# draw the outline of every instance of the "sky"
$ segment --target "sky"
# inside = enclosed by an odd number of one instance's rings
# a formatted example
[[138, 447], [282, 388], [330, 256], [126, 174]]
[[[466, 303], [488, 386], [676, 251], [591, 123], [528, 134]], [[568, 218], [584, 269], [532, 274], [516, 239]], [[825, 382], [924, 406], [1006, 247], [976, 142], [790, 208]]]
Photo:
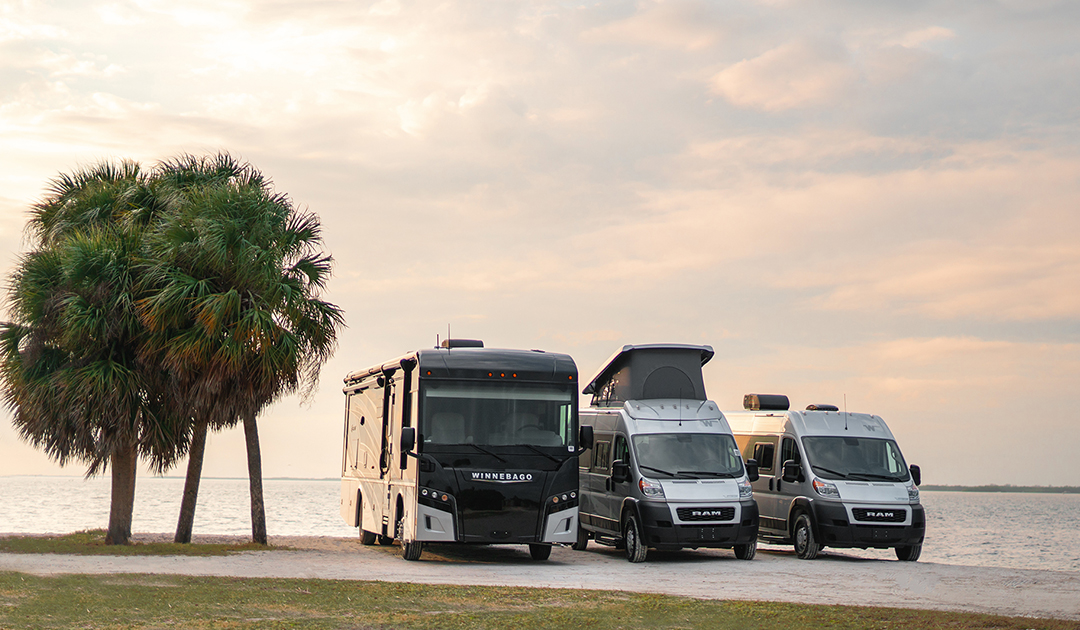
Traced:
[[[704, 369], [708, 395], [724, 409], [739, 409], [744, 393], [787, 393], [794, 408], [824, 402], [882, 416], [928, 484], [1080, 485], [1080, 413], [1080, 97], [1080, 4], [1047, 0], [820, 2], [806, 0], [425, 2], [176, 0], [0, 1], [0, 272], [6, 280], [24, 249], [27, 211], [55, 176], [102, 161], [132, 159], [148, 165], [184, 153], [228, 152], [257, 166], [299, 205], [319, 215], [336, 267], [325, 298], [345, 309], [347, 326], [313, 396], [285, 398], [259, 416], [265, 476], [331, 478], [340, 476], [344, 375], [454, 336], [483, 339], [489, 347], [538, 348], [572, 355], [585, 381], [623, 344], [674, 342], [712, 345], [717, 355]], [[0, 474], [82, 475], [82, 464], [60, 467], [18, 438], [6, 409], [0, 419]], [[211, 435], [204, 475], [245, 477], [242, 429]]]

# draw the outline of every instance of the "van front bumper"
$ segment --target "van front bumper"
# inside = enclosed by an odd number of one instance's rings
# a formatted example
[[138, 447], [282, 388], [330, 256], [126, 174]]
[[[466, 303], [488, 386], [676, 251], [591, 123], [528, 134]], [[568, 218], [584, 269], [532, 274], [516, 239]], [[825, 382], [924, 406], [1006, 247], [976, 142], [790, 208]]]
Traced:
[[904, 505], [911, 512], [908, 524], [896, 525], [881, 523], [852, 522], [849, 518], [849, 513], [843, 504], [814, 501], [813, 506], [818, 542], [824, 546], [836, 548], [890, 548], [901, 546], [922, 545], [925, 533], [925, 514], [922, 505]]
[[638, 502], [644, 536], [649, 547], [660, 549], [677, 549], [689, 547], [730, 548], [737, 544], [749, 544], [756, 540], [758, 529], [758, 511], [756, 501], [739, 501], [739, 513], [737, 521], [729, 523], [704, 523], [700, 525], [673, 522], [671, 507], [665, 503], [654, 504], [646, 502]]

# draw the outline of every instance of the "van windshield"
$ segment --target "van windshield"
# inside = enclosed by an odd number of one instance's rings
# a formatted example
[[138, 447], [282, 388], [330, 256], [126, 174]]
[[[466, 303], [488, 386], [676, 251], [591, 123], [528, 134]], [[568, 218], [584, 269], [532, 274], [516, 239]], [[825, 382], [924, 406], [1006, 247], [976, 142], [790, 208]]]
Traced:
[[889, 481], [900, 482], [907, 481], [910, 477], [906, 463], [897, 445], [893, 440], [870, 438], [838, 437], [814, 437], [803, 437], [803, 444], [812, 469], [819, 476], [826, 479], [839, 479], [869, 481]]
[[575, 393], [569, 385], [492, 382], [428, 381], [423, 384], [421, 432], [424, 445], [478, 445], [486, 447], [510, 445], [522, 445], [534, 447], [558, 447], [564, 452], [575, 443], [572, 401]]
[[726, 434], [671, 433], [667, 434], [640, 434], [632, 437], [638, 467], [645, 476], [665, 478], [737, 478], [743, 475], [743, 464], [733, 437]]

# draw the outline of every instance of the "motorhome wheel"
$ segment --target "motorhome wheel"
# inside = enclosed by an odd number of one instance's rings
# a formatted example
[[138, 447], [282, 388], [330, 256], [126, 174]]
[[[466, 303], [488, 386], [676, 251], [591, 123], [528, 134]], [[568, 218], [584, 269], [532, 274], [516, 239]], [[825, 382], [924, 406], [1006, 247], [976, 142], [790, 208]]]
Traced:
[[361, 544], [367, 546], [374, 545], [378, 537], [377, 534], [363, 530], [361, 525], [360, 532], [360, 538]]
[[737, 558], [743, 560], [751, 560], [755, 557], [757, 545], [756, 540], [748, 544], [736, 544], [734, 547], [734, 552]]
[[821, 548], [814, 538], [811, 521], [809, 515], [805, 513], [800, 513], [796, 519], [794, 529], [794, 544], [797, 555], [800, 559], [810, 560], [816, 557]]
[[635, 514], [631, 513], [625, 518], [623, 528], [626, 556], [629, 561], [635, 563], [643, 562], [646, 558], [648, 549], [641, 535], [641, 527]]
[[393, 544], [394, 540], [395, 539], [391, 536], [377, 535], [377, 542], [381, 545], [385, 546], [389, 546]]
[[397, 521], [396, 533], [401, 545], [401, 556], [406, 560], [413, 561], [418, 560], [421, 556], [423, 547], [423, 543], [419, 541], [407, 541], [403, 539], [404, 525], [404, 519], [403, 514]]
[[552, 547], [551, 545], [537, 544], [530, 544], [528, 549], [533, 560], [540, 561], [547, 560], [550, 556]]
[[919, 545], [899, 546], [895, 548], [895, 552], [898, 559], [902, 561], [917, 561], [921, 554], [921, 544]]

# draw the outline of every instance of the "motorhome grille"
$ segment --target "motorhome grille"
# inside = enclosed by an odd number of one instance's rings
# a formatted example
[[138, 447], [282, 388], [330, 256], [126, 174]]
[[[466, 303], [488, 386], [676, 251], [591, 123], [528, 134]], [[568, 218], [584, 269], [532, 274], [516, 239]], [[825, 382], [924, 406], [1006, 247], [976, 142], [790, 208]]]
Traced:
[[902, 509], [877, 509], [853, 508], [852, 511], [855, 520], [866, 522], [881, 522], [900, 523], [906, 521], [906, 510]]
[[684, 522], [711, 521], [729, 521], [735, 518], [735, 507], [718, 507], [686, 508], [677, 508], [677, 513], [680, 520]]

